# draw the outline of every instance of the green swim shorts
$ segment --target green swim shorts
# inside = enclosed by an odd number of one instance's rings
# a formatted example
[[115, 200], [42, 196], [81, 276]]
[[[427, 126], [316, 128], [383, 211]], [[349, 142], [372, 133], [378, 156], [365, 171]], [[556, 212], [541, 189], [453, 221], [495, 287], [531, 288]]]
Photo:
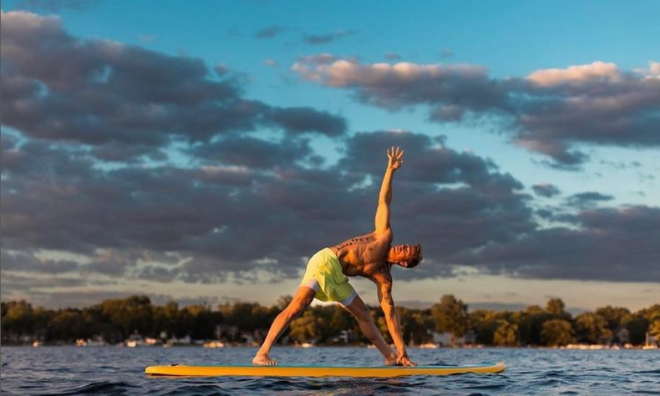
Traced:
[[349, 305], [357, 295], [357, 293], [349, 282], [347, 277], [343, 274], [341, 265], [338, 258], [331, 249], [325, 248], [318, 252], [309, 260], [306, 271], [300, 286], [306, 286], [316, 291], [315, 297], [321, 301], [334, 301], [339, 302], [345, 305]]

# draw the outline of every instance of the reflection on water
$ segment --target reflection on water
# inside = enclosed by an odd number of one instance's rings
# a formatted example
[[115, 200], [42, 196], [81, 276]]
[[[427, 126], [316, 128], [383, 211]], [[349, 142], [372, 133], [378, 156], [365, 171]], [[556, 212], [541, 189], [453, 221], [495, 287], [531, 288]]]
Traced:
[[[504, 361], [508, 366], [506, 373], [495, 375], [464, 375], [444, 377], [430, 377], [426, 376], [386, 379], [314, 378], [149, 378], [142, 373], [146, 366], [172, 364], [249, 364], [255, 350], [250, 348], [138, 348], [12, 347], [2, 347], [1, 395], [160, 395], [164, 396], [219, 395], [375, 395], [407, 394], [422, 395], [555, 395], [601, 395], [660, 394], [660, 352], [637, 350], [570, 351], [566, 350], [508, 349], [455, 350], [449, 349], [410, 349], [411, 357], [420, 364], [429, 365], [473, 364], [490, 361]], [[380, 364], [381, 358], [376, 350], [363, 348], [329, 348], [275, 348], [272, 355], [284, 364], [315, 365], [372, 366]]]

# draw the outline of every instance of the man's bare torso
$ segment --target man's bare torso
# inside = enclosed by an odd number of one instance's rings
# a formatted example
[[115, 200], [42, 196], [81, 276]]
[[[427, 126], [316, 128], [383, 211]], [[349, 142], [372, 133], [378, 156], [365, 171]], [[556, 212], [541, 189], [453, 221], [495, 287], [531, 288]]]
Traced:
[[330, 247], [337, 256], [341, 264], [343, 273], [347, 276], [363, 276], [377, 283], [391, 282], [390, 266], [387, 259], [392, 240], [392, 233], [389, 231], [384, 233], [378, 233], [374, 232], [349, 239], [337, 245]]

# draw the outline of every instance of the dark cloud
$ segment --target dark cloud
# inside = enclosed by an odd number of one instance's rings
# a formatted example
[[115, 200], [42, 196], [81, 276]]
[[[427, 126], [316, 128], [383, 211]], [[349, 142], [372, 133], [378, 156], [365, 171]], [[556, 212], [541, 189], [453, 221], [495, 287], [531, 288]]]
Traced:
[[550, 184], [537, 184], [531, 187], [535, 194], [542, 197], [549, 198], [553, 197], [561, 193], [560, 189], [554, 185]]
[[300, 160], [308, 158], [314, 153], [309, 144], [309, 140], [303, 139], [287, 139], [275, 142], [251, 137], [236, 137], [232, 136], [209, 144], [200, 145], [191, 151], [196, 157], [219, 161], [230, 165], [243, 166], [248, 168], [269, 169], [282, 165], [293, 164]]
[[508, 244], [491, 243], [468, 255], [461, 257], [461, 261], [475, 264], [480, 263], [491, 272], [512, 274], [525, 278], [649, 282], [660, 282], [660, 268], [657, 264], [660, 256], [660, 246], [657, 242], [660, 237], [660, 208], [645, 206], [634, 206], [616, 209], [600, 209], [584, 211], [564, 218], [573, 223], [575, 228], [560, 228], [540, 229]]
[[280, 127], [284, 130], [292, 134], [298, 134], [314, 132], [333, 137], [341, 136], [347, 130], [347, 125], [344, 119], [325, 112], [318, 111], [308, 107], [296, 107], [294, 108], [273, 108], [265, 116], [266, 120]]
[[49, 274], [71, 273], [79, 270], [79, 264], [75, 262], [67, 260], [39, 259], [30, 253], [24, 252], [8, 252], [2, 249], [1, 256], [1, 268], [5, 271], [28, 272], [37, 272]]
[[254, 34], [254, 37], [258, 39], [265, 39], [274, 38], [285, 30], [285, 28], [275, 25], [274, 25], [261, 29]]
[[2, 103], [3, 125], [17, 129], [29, 137], [84, 144], [94, 147], [91, 153], [106, 161], [126, 161], [137, 158], [163, 159], [163, 150], [175, 142], [207, 142], [217, 136], [254, 130], [265, 126], [278, 128], [293, 135], [315, 133], [336, 136], [345, 133], [346, 123], [342, 118], [306, 107], [294, 108], [273, 107], [260, 102], [242, 99], [242, 78], [216, 66], [216, 75], [199, 59], [172, 56], [138, 47], [100, 40], [80, 40], [66, 33], [57, 18], [17, 12], [2, 13], [2, 75], [3, 99]]
[[357, 30], [345, 30], [341, 29], [333, 33], [321, 34], [315, 35], [307, 34], [303, 35], [303, 41], [308, 44], [316, 45], [329, 43], [341, 38], [352, 35], [357, 34]]
[[[154, 168], [131, 166], [114, 170], [99, 170], [84, 150], [64, 149], [61, 145], [29, 141], [16, 148], [9, 143], [6, 148], [15, 151], [16, 160], [3, 168], [2, 219], [2, 248], [15, 250], [39, 248], [89, 255], [91, 262], [80, 267], [83, 271], [119, 277], [133, 270], [143, 274], [189, 281], [223, 280], [229, 272], [244, 273], [262, 267], [264, 258], [275, 264], [264, 270], [294, 277], [304, 265], [300, 257], [310, 255], [320, 248], [372, 229], [379, 182], [386, 162], [385, 151], [390, 144], [400, 144], [411, 151], [396, 188], [397, 241], [414, 240], [427, 244], [428, 254], [441, 258], [490, 240], [505, 241], [533, 227], [520, 183], [508, 175], [499, 173], [492, 163], [470, 153], [459, 153], [440, 145], [445, 140], [406, 132], [359, 133], [347, 140], [345, 154], [336, 166], [328, 169], [309, 168], [305, 161], [313, 152], [305, 140], [275, 142], [248, 137], [223, 139], [209, 145], [200, 145], [191, 154], [206, 161], [204, 165], [190, 169], [163, 166]], [[185, 265], [137, 270], [136, 261], [142, 260], [142, 251], [176, 252]], [[449, 267], [428, 268], [427, 272], [407, 273], [403, 276], [436, 276], [447, 273]], [[372, 177], [373, 183], [363, 184]]]
[[340, 59], [326, 55], [324, 59], [312, 56], [302, 59], [292, 67], [303, 78], [333, 87], [350, 90], [363, 102], [393, 110], [414, 106], [426, 106], [429, 110], [429, 119], [438, 122], [456, 122], [478, 117], [489, 117], [500, 122], [499, 131], [509, 135], [516, 144], [550, 157], [554, 163], [566, 169], [576, 169], [589, 158], [575, 147], [582, 144], [643, 148], [660, 146], [660, 114], [657, 110], [660, 106], [660, 81], [652, 70], [646, 73], [620, 71], [615, 65], [601, 62], [562, 69], [540, 70], [524, 78], [492, 79], [485, 68], [472, 65], [422, 65], [401, 62], [394, 65], [363, 64], [353, 59]]
[[567, 202], [572, 205], [580, 206], [581, 207], [594, 205], [598, 202], [613, 201], [614, 197], [610, 195], [603, 194], [596, 192], [585, 192], [581, 193], [575, 194], [567, 198]]

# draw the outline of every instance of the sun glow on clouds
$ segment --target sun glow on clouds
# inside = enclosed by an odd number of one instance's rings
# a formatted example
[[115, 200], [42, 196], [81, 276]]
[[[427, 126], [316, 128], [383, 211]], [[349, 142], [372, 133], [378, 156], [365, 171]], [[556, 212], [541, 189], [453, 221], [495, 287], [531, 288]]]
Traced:
[[572, 83], [581, 84], [590, 81], [604, 80], [615, 81], [620, 80], [620, 75], [617, 66], [613, 63], [606, 63], [601, 61], [597, 61], [590, 64], [584, 65], [577, 65], [562, 69], [547, 69], [535, 71], [526, 78], [536, 85], [545, 87], [567, 83]]
[[379, 63], [362, 65], [355, 60], [336, 59], [332, 54], [322, 54], [316, 56], [306, 57], [292, 66], [292, 71], [299, 73], [305, 80], [320, 81], [329, 86], [338, 87], [347, 87], [358, 84], [362, 85], [377, 84], [383, 81], [390, 80], [403, 82], [416, 80], [420, 78], [436, 78], [448, 73], [469, 76], [478, 76], [486, 74], [486, 69], [480, 66], [470, 65], [417, 64], [408, 62], [400, 62], [395, 64]]

